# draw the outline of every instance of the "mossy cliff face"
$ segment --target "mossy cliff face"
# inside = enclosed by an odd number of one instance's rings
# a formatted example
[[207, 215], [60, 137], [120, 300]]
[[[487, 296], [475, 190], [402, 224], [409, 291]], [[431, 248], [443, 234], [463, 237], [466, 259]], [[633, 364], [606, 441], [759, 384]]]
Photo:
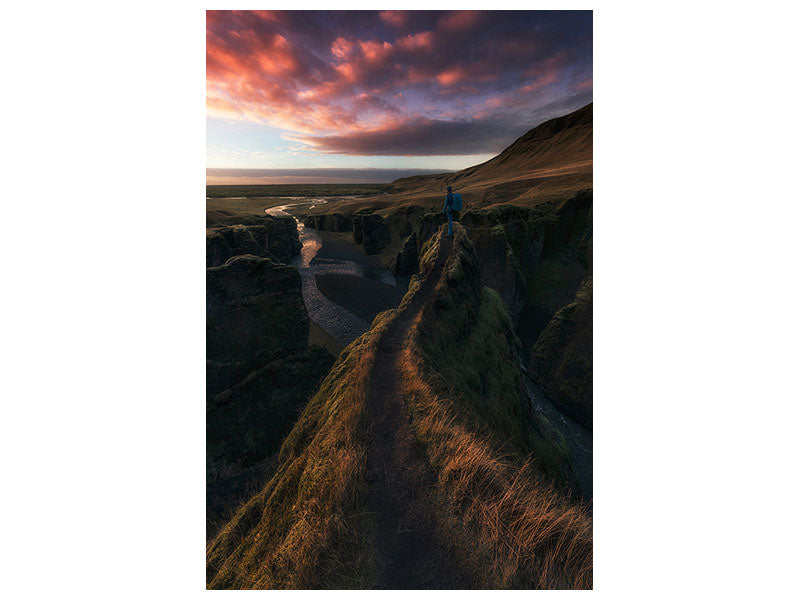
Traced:
[[295, 269], [272, 259], [250, 255], [229, 258], [224, 265], [207, 268], [207, 305], [206, 328], [207, 350], [207, 522], [210, 533], [271, 471], [270, 457], [274, 455], [308, 399], [332, 364], [333, 356], [318, 347], [308, 348], [309, 319], [302, 299], [300, 277]]
[[[433, 301], [427, 306], [418, 330], [428, 377], [440, 393], [457, 397], [462, 417], [466, 426], [473, 431], [488, 432], [498, 446], [514, 452], [520, 457], [532, 456], [545, 475], [566, 488], [575, 484], [563, 438], [544, 417], [533, 413], [522, 380], [518, 355], [520, 344], [507, 311], [497, 291], [482, 285], [481, 274], [482, 264], [475, 247], [462, 229], [457, 227], [451, 261]], [[424, 273], [435, 252], [426, 247], [420, 267]], [[434, 238], [428, 246], [435, 247], [440, 239]]]
[[418, 255], [419, 247], [417, 233], [413, 232], [404, 240], [402, 249], [397, 255], [393, 271], [395, 275], [404, 276], [413, 274], [416, 270], [418, 261]]
[[374, 519], [363, 509], [368, 485], [365, 478], [366, 448], [365, 416], [369, 378], [379, 338], [389, 321], [390, 311], [377, 317], [371, 329], [343, 350], [282, 445], [275, 475], [239, 509], [209, 544], [207, 554], [207, 586], [216, 589], [248, 589], [319, 588], [348, 589], [370, 587], [374, 571], [370, 546]]
[[243, 500], [274, 471], [275, 456], [282, 441], [333, 362], [333, 357], [322, 348], [307, 348], [309, 321], [301, 296], [300, 279], [296, 270], [286, 265], [301, 250], [294, 219], [259, 215], [234, 215], [221, 210], [208, 210], [207, 215], [207, 397], [206, 401], [207, 461], [207, 533], [211, 536]]
[[593, 425], [592, 360], [592, 276], [587, 276], [577, 292], [573, 301], [559, 310], [548, 323], [533, 347], [530, 364], [534, 370], [534, 375], [550, 396], [556, 399], [560, 408], [586, 427], [591, 430]]
[[339, 232], [352, 232], [354, 243], [362, 245], [365, 253], [371, 255], [378, 254], [391, 244], [393, 237], [389, 225], [384, 217], [369, 210], [361, 210], [352, 215], [347, 216], [340, 213], [335, 213], [316, 215], [309, 215], [303, 218], [304, 225], [320, 230]]
[[[583, 281], [592, 274], [592, 190], [585, 190], [561, 200], [553, 200], [531, 207], [497, 204], [487, 209], [467, 209], [461, 216], [461, 222], [467, 231], [477, 257], [481, 284], [497, 292], [510, 316], [514, 330], [521, 342], [520, 352], [524, 361], [549, 393], [556, 405], [574, 416], [577, 404], [582, 406], [580, 422], [592, 424], [587, 415], [591, 413], [591, 335], [569, 333], [563, 341], [569, 345], [572, 369], [554, 367], [561, 359], [557, 346], [544, 343], [533, 353], [534, 345], [558, 312], [574, 302]], [[356, 214], [351, 219], [355, 241], [383, 254], [385, 264], [397, 275], [410, 275], [416, 271], [415, 261], [426, 241], [430, 239], [445, 220], [444, 214], [410, 204], [388, 211], [384, 216]], [[319, 215], [306, 220], [318, 228], [333, 229], [342, 221], [331, 215]], [[573, 312], [567, 311], [557, 320], [560, 332], [586, 330], [586, 325], [563, 327]], [[580, 371], [586, 382], [578, 384], [578, 362], [586, 367]], [[377, 227], [381, 243], [375, 244], [376, 235], [372, 230]], [[558, 382], [561, 377], [569, 377], [572, 383]]]
[[294, 220], [287, 217], [272, 217], [267, 216], [257, 219], [251, 219], [252, 223], [221, 226], [208, 228], [206, 234], [206, 249], [207, 267], [223, 265], [230, 257], [248, 254], [256, 256], [269, 257], [281, 262], [288, 263], [300, 250], [300, 244]]
[[352, 232], [354, 244], [361, 245], [367, 255], [380, 255], [383, 263], [397, 275], [409, 275], [416, 271], [419, 252], [422, 244], [433, 235], [446, 219], [440, 211], [432, 211], [421, 206], [411, 205], [387, 211], [380, 214], [368, 209], [361, 209], [350, 215], [335, 213], [304, 216], [303, 221], [306, 226], [325, 231], [342, 232]]
[[228, 369], [234, 379], [222, 377], [211, 383], [210, 392], [215, 393], [228, 387], [277, 355], [301, 351], [306, 348], [308, 335], [308, 317], [302, 299], [299, 274], [295, 269], [267, 258], [245, 255], [231, 258], [224, 265], [207, 269], [207, 310], [206, 327], [207, 361], [220, 370]]
[[207, 399], [206, 420], [207, 450], [207, 513], [208, 535], [213, 534], [224, 520], [229, 517], [240, 502], [250, 496], [274, 471], [276, 454], [283, 440], [300, 415], [307, 399], [314, 393], [333, 362], [332, 356], [324, 349], [314, 346], [303, 351], [291, 353], [271, 360], [229, 388]]
[[354, 220], [352, 216], [334, 212], [335, 213], [307, 215], [303, 218], [304, 225], [315, 229], [339, 232], [352, 232]]
[[[515, 330], [521, 341], [521, 351], [530, 368], [550, 394], [555, 404], [572, 415], [581, 414], [580, 423], [591, 425], [592, 385], [591, 302], [580, 301], [581, 310], [565, 308], [576, 302], [579, 290], [588, 281], [588, 296], [591, 300], [592, 248], [592, 192], [588, 189], [560, 202], [552, 202], [533, 208], [498, 206], [489, 209], [465, 212], [462, 220], [473, 240], [480, 259], [482, 283], [499, 293], [515, 324]], [[549, 327], [550, 331], [533, 352], [540, 338]], [[563, 348], [569, 346], [569, 360], [563, 357]]]
[[[562, 489], [570, 486], [571, 476], [563, 443], [547, 421], [532, 416], [523, 389], [516, 355], [518, 343], [510, 319], [497, 293], [481, 285], [478, 256], [459, 227], [451, 254], [401, 350], [405, 366], [395, 390], [410, 409], [413, 432], [436, 475], [434, 495], [437, 499], [433, 527], [481, 587], [590, 587], [585, 548], [590, 547], [591, 521], [582, 509], [550, 485], [554, 479]], [[441, 239], [438, 235], [422, 248], [419, 270], [399, 308], [378, 314], [370, 330], [345, 348], [283, 443], [274, 476], [244, 503], [207, 546], [207, 584], [210, 589], [346, 588], [374, 588], [377, 576], [376, 517], [369, 503], [370, 481], [367, 472], [370, 424], [369, 396], [381, 341], [403, 310], [411, 310], [415, 295], [424, 291], [423, 278], [432, 274]], [[519, 530], [497, 536], [496, 524]], [[523, 465], [532, 456], [533, 467]]]
[[[500, 293], [517, 326], [522, 319], [522, 337], [531, 337], [529, 347], [556, 311], [571, 301], [586, 274], [591, 273], [592, 219], [592, 193], [589, 189], [561, 202], [552, 202], [532, 208], [523, 208], [512, 206], [496, 206], [490, 209], [467, 211], [461, 219], [475, 244], [482, 261], [482, 280]], [[532, 326], [532, 331], [523, 330]]]

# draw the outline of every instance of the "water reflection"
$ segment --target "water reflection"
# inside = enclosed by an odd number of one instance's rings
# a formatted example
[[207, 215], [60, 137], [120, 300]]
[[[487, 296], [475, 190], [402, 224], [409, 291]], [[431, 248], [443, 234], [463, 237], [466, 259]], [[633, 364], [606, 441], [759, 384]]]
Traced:
[[310, 318], [312, 320], [342, 345], [346, 345], [369, 329], [370, 323], [359, 317], [340, 305], [332, 301], [320, 292], [316, 285], [315, 276], [325, 274], [344, 274], [375, 279], [394, 286], [398, 285], [394, 276], [389, 270], [373, 267], [364, 267], [352, 261], [332, 258], [315, 258], [324, 243], [316, 229], [306, 227], [300, 219], [290, 213], [293, 208], [306, 207], [310, 210], [319, 205], [326, 204], [329, 200], [322, 198], [286, 198], [292, 202], [264, 210], [266, 214], [278, 217], [291, 217], [295, 220], [301, 247], [300, 255], [291, 263], [297, 268], [301, 278], [303, 299]]

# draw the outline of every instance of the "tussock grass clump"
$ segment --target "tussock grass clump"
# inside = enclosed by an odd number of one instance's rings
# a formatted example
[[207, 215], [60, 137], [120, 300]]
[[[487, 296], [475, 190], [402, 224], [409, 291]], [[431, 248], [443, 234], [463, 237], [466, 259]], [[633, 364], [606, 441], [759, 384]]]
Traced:
[[543, 477], [533, 463], [522, 460], [516, 454], [503, 452], [488, 438], [473, 431], [464, 423], [456, 400], [437, 394], [423, 379], [422, 364], [410, 348], [405, 361], [407, 399], [414, 413], [414, 427], [438, 476], [437, 494], [440, 502], [438, 532], [474, 575], [478, 586], [486, 588], [590, 589], [592, 585], [592, 521], [585, 507], [566, 496]]
[[513, 357], [515, 343], [505, 309], [495, 293], [485, 288], [476, 293], [475, 256], [463, 231], [459, 229], [445, 274], [434, 295], [435, 299], [420, 316], [405, 347], [402, 364], [404, 391], [416, 432], [438, 476], [438, 532], [459, 559], [475, 574], [477, 586], [488, 588], [586, 589], [592, 587], [592, 521], [585, 506], [564, 492], [571, 473], [563, 440], [546, 421], [538, 423], [521, 397], [519, 375]]
[[364, 471], [366, 451], [364, 424], [368, 385], [377, 342], [392, 314], [388, 312], [376, 317], [373, 329], [345, 349], [281, 447], [277, 472], [264, 488], [243, 505], [207, 547], [207, 587], [221, 589], [336, 588], [365, 588], [372, 579], [371, 521], [361, 508], [366, 490]]

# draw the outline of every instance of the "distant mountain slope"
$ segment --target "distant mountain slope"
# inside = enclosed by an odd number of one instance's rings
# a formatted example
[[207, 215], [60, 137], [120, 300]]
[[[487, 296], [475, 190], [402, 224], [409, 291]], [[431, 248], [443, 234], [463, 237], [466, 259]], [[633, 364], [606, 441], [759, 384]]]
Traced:
[[470, 206], [486, 206], [500, 202], [519, 201], [526, 203], [566, 196], [580, 190], [592, 187], [592, 168], [593, 104], [590, 103], [577, 111], [545, 122], [524, 134], [497, 156], [486, 162], [457, 172], [405, 178], [394, 181], [389, 190], [390, 194], [410, 199], [414, 198], [425, 199], [432, 195], [439, 197], [448, 184], [464, 195]]

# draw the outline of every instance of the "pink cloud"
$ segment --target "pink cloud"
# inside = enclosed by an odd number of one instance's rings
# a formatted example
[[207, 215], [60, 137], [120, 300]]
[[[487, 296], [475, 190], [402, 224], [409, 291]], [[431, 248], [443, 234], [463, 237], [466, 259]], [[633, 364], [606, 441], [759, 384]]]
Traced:
[[499, 107], [503, 105], [503, 98], [496, 96], [488, 99], [485, 103], [486, 106], [490, 108], [495, 108]]
[[359, 45], [364, 56], [368, 61], [372, 62], [379, 61], [386, 57], [391, 52], [392, 48], [391, 43], [384, 41], [383, 43], [372, 41], [359, 41]]
[[383, 63], [394, 50], [389, 42], [348, 40], [340, 36], [331, 45], [331, 52], [341, 62], [331, 62], [326, 71], [313, 71], [303, 66], [296, 47], [282, 34], [258, 34], [252, 29], [242, 28], [223, 38], [210, 31], [207, 36], [207, 109], [210, 116], [241, 119], [266, 123], [289, 130], [308, 133], [356, 131], [386, 126], [397, 119], [396, 108], [380, 97], [378, 87], [370, 85], [371, 94], [364, 92], [354, 93], [358, 86], [363, 87], [372, 72], [384, 70]]
[[553, 70], [546, 73], [541, 76], [534, 81], [522, 87], [521, 91], [525, 93], [529, 93], [540, 90], [558, 81], [558, 76], [557, 71]]
[[441, 18], [439, 25], [441, 29], [445, 31], [456, 32], [463, 32], [472, 28], [480, 19], [481, 15], [480, 11], [455, 11]]
[[[334, 95], [334, 90], [313, 83], [287, 38], [280, 34], [266, 35], [255, 35], [254, 31], [242, 29], [237, 36], [231, 36], [237, 47], [210, 32], [207, 38], [207, 105], [209, 115], [227, 118], [236, 118], [268, 123], [293, 130], [313, 132], [323, 128], [332, 129], [355, 121], [353, 115], [341, 109], [335, 111], [316, 100], [325, 94]], [[352, 76], [347, 65], [342, 67], [345, 77]], [[305, 104], [304, 110], [297, 111], [298, 103]]]
[[[421, 13], [388, 12], [353, 18], [354, 27], [344, 27], [329, 15], [313, 12], [311, 17], [299, 12], [207, 12], [207, 108], [209, 116], [258, 122], [290, 131], [305, 144], [313, 143], [325, 149], [356, 153], [376, 153], [383, 147], [388, 154], [405, 153], [430, 135], [466, 135], [466, 131], [479, 131], [473, 120], [488, 124], [486, 131], [511, 136], [503, 118], [518, 123], [507, 116], [511, 110], [527, 115], [540, 100], [530, 95], [560, 80], [578, 93], [591, 95], [591, 69], [572, 69], [571, 54], [559, 48], [539, 48], [540, 41], [518, 33], [515, 19], [507, 18], [509, 30], [505, 37], [496, 32], [492, 14], [467, 11], [446, 14], [430, 32], [432, 16]], [[439, 139], [430, 147], [438, 152], [445, 142]], [[366, 25], [366, 18], [373, 19], [371, 28]], [[364, 134], [364, 145], [355, 139]], [[458, 128], [449, 123], [464, 121]], [[404, 29], [393, 29], [402, 22]]]
[[355, 82], [357, 78], [356, 72], [353, 64], [349, 63], [342, 63], [334, 67], [341, 75], [345, 81], [351, 82]]
[[[489, 61], [480, 61], [464, 66], [458, 66], [444, 70], [436, 75], [436, 79], [440, 84], [446, 88], [466, 81], [473, 82], [486, 82], [495, 80], [497, 78], [496, 65]], [[479, 91], [476, 88], [472, 87], [469, 90]]]
[[403, 11], [383, 11], [379, 14], [381, 19], [388, 24], [398, 28], [402, 28], [406, 26], [407, 20], [407, 14]]
[[342, 37], [340, 37], [335, 40], [331, 46], [331, 53], [338, 59], [342, 59], [347, 57], [351, 54], [353, 47], [353, 43]]
[[397, 45], [402, 49], [411, 51], [421, 49], [430, 50], [432, 46], [433, 36], [430, 30], [415, 34], [411, 34], [397, 40]]
[[277, 12], [268, 10], [255, 10], [251, 12], [263, 21], [270, 23], [276, 22], [279, 20], [279, 16]]
[[440, 73], [436, 76], [437, 81], [442, 85], [446, 86], [450, 86], [460, 82], [466, 79], [466, 71], [461, 67], [454, 67], [456, 68], [449, 69]]
[[543, 60], [540, 60], [524, 71], [524, 75], [528, 77], [537, 77], [549, 72], [556, 70], [564, 66], [567, 61], [567, 55], [563, 52], [559, 52]]

